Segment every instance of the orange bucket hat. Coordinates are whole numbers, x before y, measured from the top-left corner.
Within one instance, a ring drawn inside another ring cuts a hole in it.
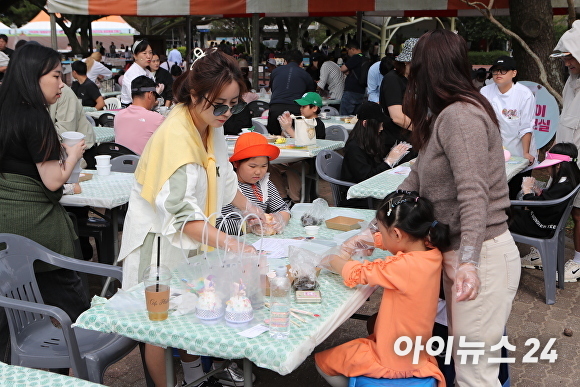
[[[269,157],[270,162],[275,159],[280,155],[280,149],[274,145],[268,144],[267,139],[261,134],[253,132],[245,133],[241,134],[236,142],[233,155],[229,158],[230,162],[247,159],[249,158],[263,156]]]

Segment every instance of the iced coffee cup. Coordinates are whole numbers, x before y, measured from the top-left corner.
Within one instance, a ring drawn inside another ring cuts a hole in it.
[[[143,280],[145,287],[145,293],[146,305],[150,321],[161,321],[167,319],[169,306],[170,288],[171,272],[165,265],[158,266],[152,265],[145,270],[143,276]]]

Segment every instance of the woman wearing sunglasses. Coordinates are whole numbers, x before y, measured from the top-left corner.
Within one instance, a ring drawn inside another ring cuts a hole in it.
[[[243,77],[236,60],[222,52],[213,50],[208,55],[203,54],[192,64],[191,69],[178,78],[173,89],[175,99],[178,103],[147,143],[135,172],[136,182],[131,193],[129,209],[126,218],[119,260],[123,260],[123,288],[130,288],[139,282],[144,269],[157,261],[157,238],[161,241],[160,263],[174,270],[183,260],[182,246],[186,254],[199,248],[204,234],[208,245],[230,251],[254,251],[253,247],[242,244],[214,228],[215,216],[209,216],[221,210],[224,205],[231,203],[244,212],[251,212],[263,216],[263,212],[249,201],[237,188],[237,176],[228,159],[228,152],[222,126],[234,114],[241,112],[246,107],[240,96],[246,91]],[[148,345],[146,349],[146,360],[149,371],[156,385],[160,386],[165,384],[165,365],[162,348]],[[183,350],[182,357],[185,380],[191,382],[202,376],[199,357],[188,355]],[[204,232],[205,217],[210,218],[210,224]],[[243,376],[236,368],[228,374]],[[183,228],[183,237],[179,236]]]

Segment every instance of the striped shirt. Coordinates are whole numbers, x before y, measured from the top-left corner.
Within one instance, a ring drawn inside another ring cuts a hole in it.
[[[335,99],[340,100],[343,94],[345,81],[345,76],[342,72],[337,64],[332,61],[327,61],[322,64],[320,71],[320,79],[317,84],[319,88],[324,89],[328,84],[329,96],[330,99]]]
[[[282,199],[274,184],[269,179],[269,173],[256,184],[243,183],[238,181],[238,187],[242,194],[253,203],[258,205],[266,213],[275,213],[285,211],[290,212],[288,206]],[[228,213],[234,213],[227,217],[225,223],[221,229],[223,231],[230,235],[238,235],[238,231],[242,218],[235,206],[231,204],[227,204],[222,208],[221,215],[216,221],[216,228],[220,229],[223,219]],[[255,191],[257,191],[259,196],[263,197],[259,200]]]

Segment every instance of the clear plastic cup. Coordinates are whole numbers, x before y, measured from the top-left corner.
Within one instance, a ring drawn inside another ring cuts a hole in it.
[[[168,315],[170,291],[170,283],[172,275],[170,270],[166,266],[160,265],[161,266],[151,265],[144,272],[142,277],[145,287],[145,294],[146,306],[148,311],[149,319],[153,321],[162,321],[167,319]]]

